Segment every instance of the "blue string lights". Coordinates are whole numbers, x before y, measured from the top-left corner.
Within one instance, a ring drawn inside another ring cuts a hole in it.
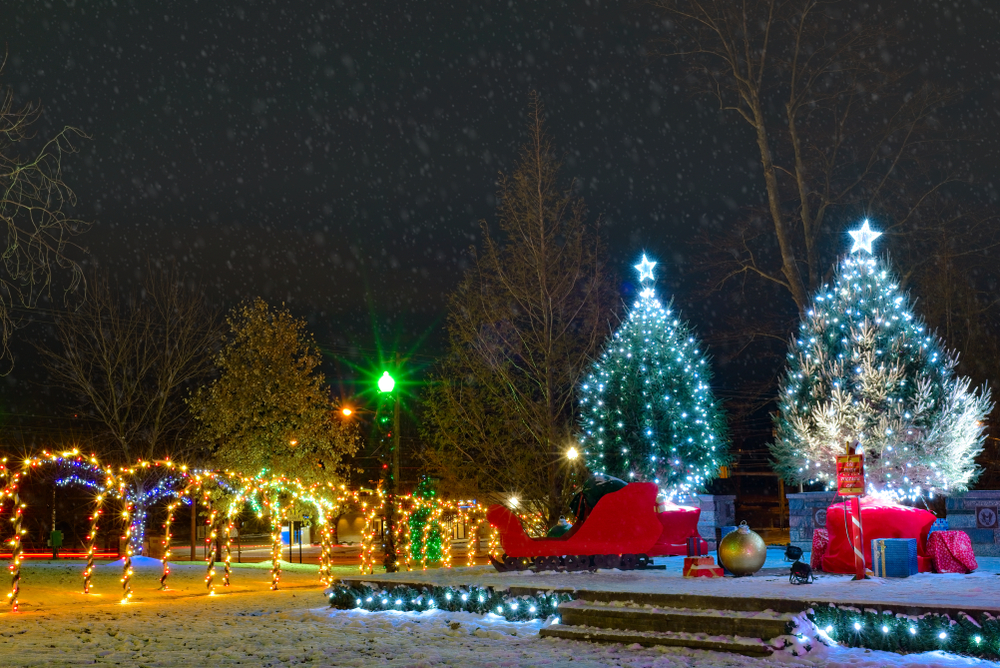
[[[645,255],[636,267],[640,275],[641,293],[619,329],[615,331],[580,388],[581,427],[580,444],[590,472],[615,476],[630,481],[650,481],[656,483],[667,497],[680,498],[700,491],[731,461],[725,423],[711,388],[711,373],[706,355],[688,327],[669,306],[663,307],[653,288],[653,263]]]

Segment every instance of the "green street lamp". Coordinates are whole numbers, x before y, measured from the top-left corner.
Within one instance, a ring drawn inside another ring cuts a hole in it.
[[[377,383],[380,392],[387,393],[391,393],[395,386],[395,381],[388,371],[385,371],[379,379]]]
[[[400,471],[400,395],[394,392],[396,381],[387,370],[376,380],[380,394],[377,424],[383,439],[389,438],[389,449],[391,460],[391,471],[387,480],[388,504],[386,511],[386,526],[387,534],[384,538],[385,556],[383,562],[388,573],[398,571],[396,548],[394,538],[396,520],[394,511],[395,497],[398,491]]]

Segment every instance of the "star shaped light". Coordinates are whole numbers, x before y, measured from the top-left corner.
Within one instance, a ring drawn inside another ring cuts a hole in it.
[[[657,263],[648,260],[644,253],[641,262],[633,267],[640,272],[639,281],[641,282],[647,279],[654,280],[652,269]]]
[[[850,252],[855,252],[859,250],[865,250],[867,253],[872,254],[872,242],[883,234],[880,232],[874,231],[869,228],[869,221],[865,219],[862,226],[859,230],[848,232],[854,240],[854,242]]]

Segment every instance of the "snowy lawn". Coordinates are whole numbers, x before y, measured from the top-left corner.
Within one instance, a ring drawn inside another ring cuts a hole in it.
[[[79,563],[25,563],[23,613],[0,615],[0,666],[63,666],[89,664],[136,666],[205,666],[228,665],[261,666],[460,666],[464,668],[520,666],[630,667],[645,668],[731,666],[735,667],[776,666],[875,668],[1000,665],[938,653],[904,656],[874,651],[820,648],[803,657],[780,654],[766,660],[708,652],[676,649],[594,645],[572,641],[537,638],[542,622],[511,623],[498,617],[436,611],[421,613],[338,611],[327,609],[313,566],[289,566],[278,592],[268,591],[269,577],[265,565],[235,569],[232,588],[213,597],[204,595],[203,565],[182,563],[172,566],[172,592],[157,592],[156,563],[137,567],[136,602],[124,606],[117,603],[119,568],[106,564],[99,566],[95,589],[101,596],[79,594]],[[356,571],[349,567],[338,569],[342,575]]]
[[[655,558],[654,563],[666,565],[666,570],[579,572],[575,573],[529,572],[498,573],[491,566],[483,566],[404,572],[391,575],[375,573],[372,577],[380,582],[397,581],[456,586],[474,584],[502,589],[514,586],[543,590],[584,590],[729,596],[805,599],[809,601],[860,604],[912,605],[926,608],[964,606],[974,609],[988,608],[1000,612],[1000,558],[980,557],[978,570],[969,575],[923,573],[903,579],[872,578],[854,583],[849,575],[817,574],[816,582],[809,585],[791,585],[788,580],[789,564],[782,559],[782,550],[768,549],[768,558],[761,573],[747,578],[683,578],[681,574],[683,557]],[[808,553],[802,558],[808,562]]]

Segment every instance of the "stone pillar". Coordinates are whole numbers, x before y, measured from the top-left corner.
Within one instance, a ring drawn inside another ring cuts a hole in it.
[[[974,490],[964,494],[946,498],[946,511],[949,530],[960,530],[966,532],[971,540],[975,556],[1000,556],[1000,520],[997,515],[1000,511],[1000,490]]]
[[[716,527],[733,525],[735,518],[735,495],[720,495],[698,494],[691,499],[696,502],[701,511],[697,528],[699,533],[709,544],[708,550],[716,550]]]
[[[837,501],[837,494],[833,491],[828,492],[810,492],[785,494],[788,502],[789,516],[790,540],[791,544],[801,548],[806,552],[811,552],[813,532],[815,528],[824,528],[826,524],[826,512],[828,507]]]

